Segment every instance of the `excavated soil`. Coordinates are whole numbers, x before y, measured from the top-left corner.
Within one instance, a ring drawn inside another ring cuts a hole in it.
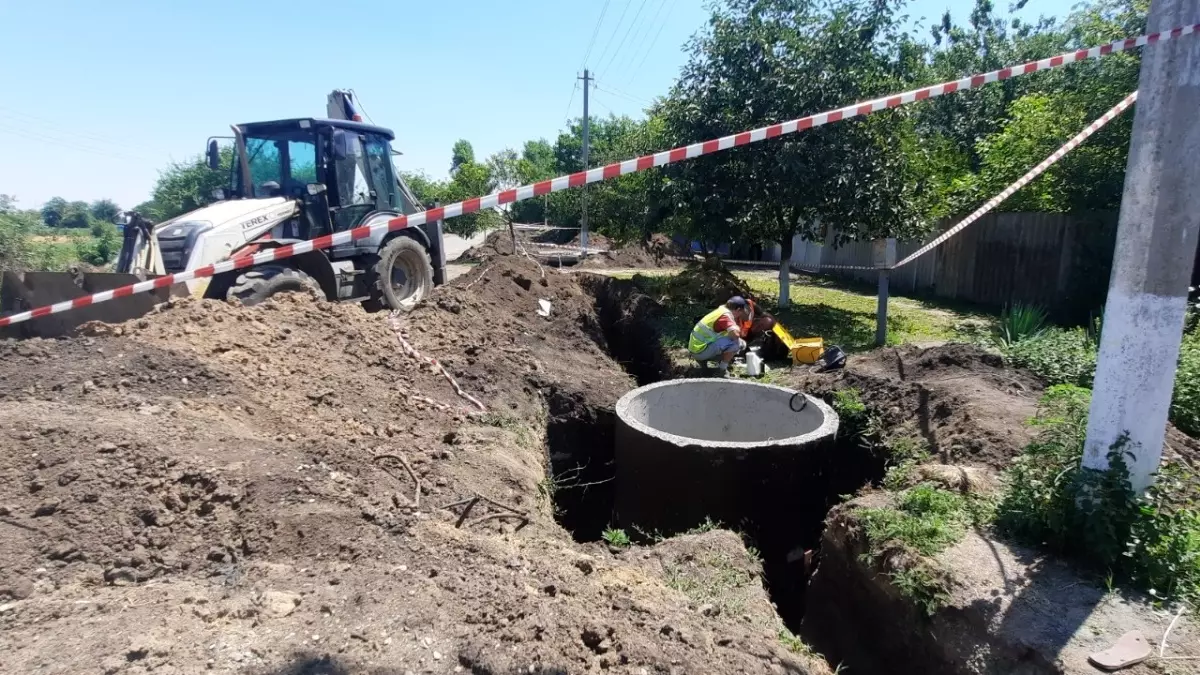
[[[645,269],[678,267],[691,257],[690,251],[661,234],[654,234],[648,241],[631,244],[617,248],[612,248],[602,253],[590,255],[579,265],[584,268],[630,269]]]
[[[92,325],[78,338],[0,343],[0,658],[4,672],[491,673],[828,673],[823,661],[790,653],[777,638],[779,623],[762,590],[759,566],[734,537],[664,543],[616,555],[598,543],[575,543],[563,510],[591,523],[604,522],[603,501],[562,495],[595,493],[579,480],[580,448],[601,448],[616,399],[636,382],[609,354],[613,335],[632,319],[606,316],[607,285],[591,287],[520,257],[497,256],[442,289],[401,321],[410,344],[445,366],[489,411],[479,415],[432,366],[404,353],[385,316],[300,295],[284,295],[253,308],[185,299],[121,326]],[[539,298],[551,302],[549,318],[537,314]],[[650,373],[655,359],[635,356]]]
[[[571,259],[564,258],[560,261],[551,256],[546,261],[566,266],[570,264],[582,269],[653,269],[678,267],[692,257],[690,251],[661,234],[655,234],[647,241],[616,247],[613,241],[601,234],[589,233],[589,248],[604,250],[578,261],[573,257],[578,251],[567,250],[580,245],[580,237],[576,230],[549,230],[544,232],[521,230],[516,233],[520,248],[533,255],[539,250],[553,252],[556,247],[562,247],[562,253]],[[512,238],[507,229],[503,228],[488,235],[482,243],[466,251],[460,259],[466,261],[481,261],[496,255],[507,255],[513,252]]]
[[[865,405],[881,418],[884,429],[916,431],[927,443],[936,461],[942,464],[981,468],[999,472],[1010,466],[1012,461],[1034,437],[1035,429],[1027,423],[1035,416],[1037,403],[1045,388],[1044,382],[1028,371],[1005,366],[1002,357],[973,345],[953,343],[926,348],[915,346],[890,347],[850,356],[844,369],[826,373],[800,371],[791,377],[791,385],[818,395],[829,396],[834,390],[852,387],[858,390]],[[1164,454],[1169,458],[1179,458],[1195,467],[1200,464],[1200,443],[1169,425]]]

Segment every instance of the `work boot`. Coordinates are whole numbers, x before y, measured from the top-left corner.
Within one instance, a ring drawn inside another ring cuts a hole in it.
[[[718,365],[714,376],[720,378],[726,378],[729,376],[728,371],[729,362],[721,361]]]

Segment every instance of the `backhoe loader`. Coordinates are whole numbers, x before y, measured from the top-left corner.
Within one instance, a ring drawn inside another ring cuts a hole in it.
[[[6,314],[59,302],[151,278],[197,268],[225,259],[388,220],[423,209],[393,166],[392,131],[361,122],[350,93],[338,90],[328,96],[328,119],[302,118],[232,125],[232,152],[222,152],[218,137],[209,139],[205,155],[210,170],[230,172],[227,186],[217,191],[214,203],[154,225],[139,213],[124,213],[123,244],[113,273],[71,272],[6,272],[0,284],[0,312]],[[140,316],[170,296],[192,295],[257,304],[277,293],[316,288],[330,301],[360,302],[369,309],[409,309],[446,278],[441,221],[354,241],[325,251],[318,250],[149,293],[129,296],[12,326],[4,337],[57,336],[90,319],[117,322]],[[231,156],[231,166],[221,166]]]

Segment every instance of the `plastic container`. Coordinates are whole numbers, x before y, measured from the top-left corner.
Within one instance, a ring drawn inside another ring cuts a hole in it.
[[[745,357],[747,375],[751,377],[761,377],[763,373],[763,363],[761,357],[754,351],[748,351]]]

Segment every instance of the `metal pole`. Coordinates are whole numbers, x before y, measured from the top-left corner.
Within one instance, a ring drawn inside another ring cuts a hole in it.
[[[877,324],[876,330],[875,341],[875,346],[882,346],[886,344],[887,338],[887,317],[889,293],[889,282],[890,270],[886,269],[878,269],[878,276]]]
[[[589,109],[590,72],[585,68],[582,79],[584,83],[583,88],[582,152],[583,171],[589,170],[589,130],[590,126]],[[586,256],[588,245],[588,220],[587,207],[588,187],[585,182],[582,193],[582,210],[580,242],[581,246],[581,256]]]
[[[1200,106],[1200,81],[1194,66],[1200,62],[1200,38],[1188,37],[1148,45],[1143,50],[1137,103],[1087,433],[1083,467],[1107,469],[1109,451],[1118,446],[1127,454],[1131,488],[1140,492],[1150,485],[1160,463],[1186,309],[1186,297],[1200,225],[1200,125],[1195,119]],[[1200,4],[1193,0],[1152,0],[1147,28],[1157,30],[1200,22]]]
[[[875,340],[876,347],[886,345],[887,335],[887,317],[889,293],[890,268],[895,265],[897,256],[896,240],[892,238],[873,241],[873,262],[878,274],[877,321]]]

